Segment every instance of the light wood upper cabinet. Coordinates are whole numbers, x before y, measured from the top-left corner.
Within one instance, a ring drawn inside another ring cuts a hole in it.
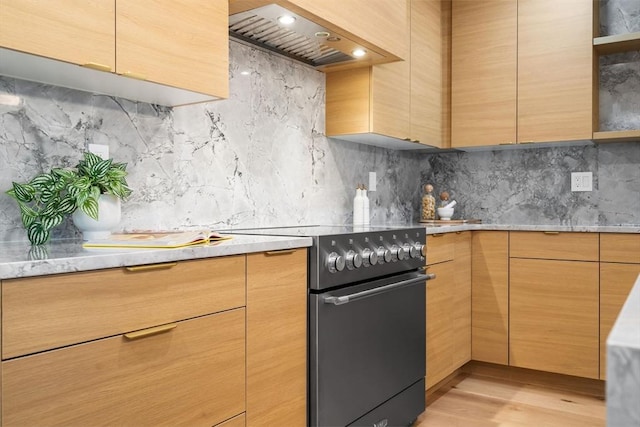
[[[307,367],[307,249],[300,249],[293,251],[278,251],[247,255],[247,424],[251,426],[306,426]]]
[[[452,34],[452,147],[462,147],[591,139],[593,127],[593,55],[592,49],[593,21],[593,0],[488,0],[474,1],[454,0]]]
[[[592,139],[594,113],[593,108],[593,0],[518,0],[518,142],[536,142]]]
[[[448,37],[451,2],[436,0],[410,0],[410,21],[404,26],[412,28],[407,36],[411,49],[407,61],[373,66],[368,69],[344,70],[327,73],[326,82],[326,136],[393,148],[410,149],[425,148],[424,144],[437,147],[448,146],[448,78],[449,66],[447,56],[449,52]]]
[[[171,0],[117,0],[116,15],[116,72],[171,86],[223,97],[228,97],[228,38],[220,35],[227,33],[228,7],[227,1],[217,0],[205,0],[176,2]]]
[[[177,2],[165,0],[92,0],[88,1],[68,0],[34,1],[0,0],[0,75],[8,76],[162,105],[176,106],[228,97],[228,2],[224,0]]]
[[[479,0],[471,1],[453,0],[452,11],[451,120],[451,147],[465,147],[495,145],[503,143],[512,143],[516,141],[517,39],[517,0]]]
[[[112,71],[115,70],[115,0],[0,0],[0,46],[81,65],[93,63],[101,65]]]

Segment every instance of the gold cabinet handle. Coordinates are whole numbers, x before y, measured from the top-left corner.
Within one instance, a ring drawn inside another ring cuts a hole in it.
[[[112,71],[112,67],[108,65],[92,62],[82,64],[83,68],[84,67],[100,71],[110,72]]]
[[[560,232],[554,231],[545,231],[542,233],[549,235],[556,235],[560,234]]]
[[[275,255],[281,255],[290,254],[296,252],[297,249],[286,249],[282,250],[266,251],[265,253],[270,256]]]
[[[128,71],[121,74],[126,77],[135,79],[140,80],[147,80],[147,79],[146,75],[141,74],[132,72],[130,71]]]
[[[499,143],[499,145],[514,145],[514,142],[512,141],[508,142]]]
[[[144,265],[137,266],[133,266],[125,267],[127,271],[134,272],[154,270],[161,269],[166,269],[171,268],[177,265],[179,263],[175,262],[170,262],[172,263],[164,263]]]
[[[174,329],[178,326],[177,323],[172,323],[149,328],[127,333],[124,334],[124,337],[129,340],[134,340],[151,336],[170,331]]]
[[[434,234],[427,235],[429,236],[436,237],[441,237],[445,235],[442,233],[436,233]]]
[[[536,142],[534,141],[523,141],[518,143],[522,144],[533,144]]]

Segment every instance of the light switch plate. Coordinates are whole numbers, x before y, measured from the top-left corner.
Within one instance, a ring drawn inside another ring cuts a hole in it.
[[[368,190],[369,192],[374,191],[376,191],[376,172],[369,172],[369,183]]]
[[[588,192],[592,191],[592,172],[572,172],[571,175],[571,192]]]

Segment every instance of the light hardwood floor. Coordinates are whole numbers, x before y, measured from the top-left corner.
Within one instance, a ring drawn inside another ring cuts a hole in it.
[[[527,381],[491,377],[476,373],[460,373],[436,391],[427,395],[427,409],[416,421],[413,427],[476,427],[519,426],[538,427],[605,426],[606,422],[604,398],[599,393],[591,394],[584,394],[547,385],[540,385]]]

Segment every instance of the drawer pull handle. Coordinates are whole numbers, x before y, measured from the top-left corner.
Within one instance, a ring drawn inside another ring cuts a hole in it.
[[[270,256],[275,255],[281,255],[290,254],[296,252],[297,249],[283,249],[285,250],[281,250],[267,251],[266,254]]]
[[[141,80],[145,81],[147,78],[145,75],[128,71],[122,74],[123,76],[134,79]]]
[[[177,265],[179,263],[175,262],[170,262],[172,263],[166,263],[154,264],[135,266],[125,267],[127,271],[134,272],[153,270],[162,269],[166,269],[171,268]]]
[[[435,234],[431,234],[428,236],[437,237],[441,237],[445,235],[442,233],[437,233]]]
[[[108,72],[112,72],[112,68],[108,65],[101,64],[93,62],[90,62],[83,64],[83,68],[84,67],[100,71]]]
[[[549,235],[556,235],[560,234],[559,232],[555,231],[556,232],[552,231],[545,231],[542,233]]]
[[[508,141],[510,142],[504,142],[498,144],[500,145],[514,145],[514,142],[512,141]]]
[[[132,332],[124,334],[124,337],[130,340],[134,340],[151,336],[170,331],[177,327],[177,323],[169,323],[171,324],[162,325],[145,329]]]

